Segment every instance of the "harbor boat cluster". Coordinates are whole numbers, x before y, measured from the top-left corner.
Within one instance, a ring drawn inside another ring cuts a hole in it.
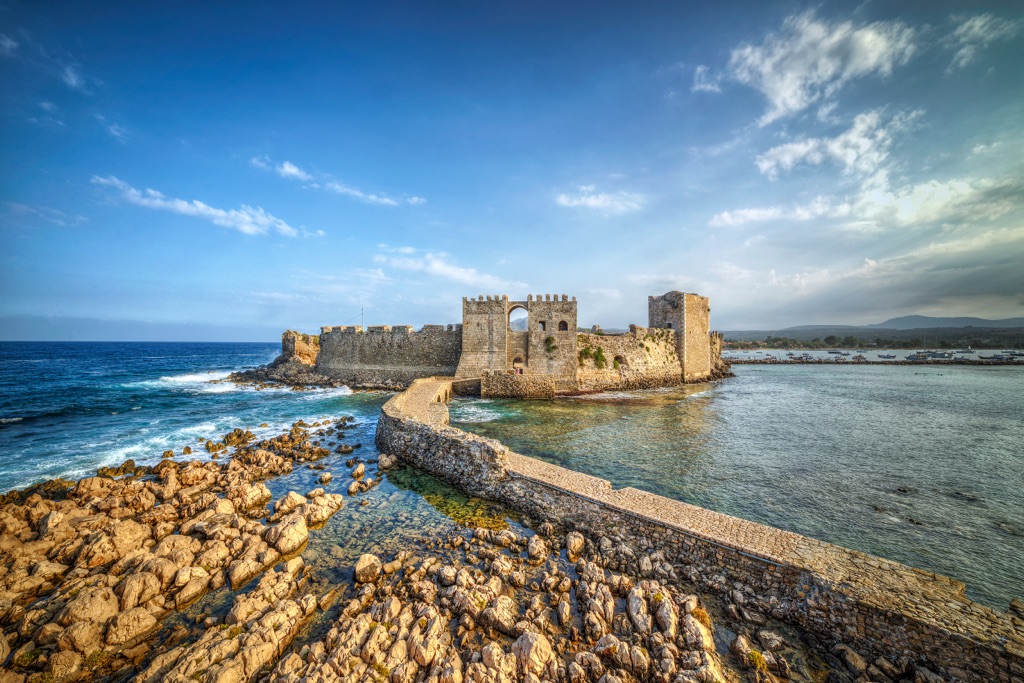
[[[788,351],[783,356],[780,352],[763,351],[735,352],[722,357],[728,363],[742,364],[789,363],[796,364],[837,364],[848,363],[871,364],[954,364],[977,365],[1011,364],[1024,362],[1024,351],[1006,350],[988,355],[982,354],[968,347],[963,349],[949,350],[921,350],[905,355],[892,350],[869,351],[857,348],[856,353],[849,350],[834,349],[826,351]]]

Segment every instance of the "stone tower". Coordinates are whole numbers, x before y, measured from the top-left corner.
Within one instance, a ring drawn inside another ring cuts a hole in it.
[[[577,321],[577,303],[575,297],[548,294],[544,295],[528,295],[527,301],[510,301],[507,295],[491,295],[463,299],[462,353],[456,374],[458,378],[479,378],[486,372],[508,372],[526,375],[544,375],[553,377],[559,390],[570,390],[575,386],[577,357],[576,341]],[[527,312],[527,331],[510,330],[509,317],[518,308]]]
[[[661,296],[649,296],[649,327],[671,329],[675,331],[676,350],[682,369],[684,381],[697,381],[709,378],[711,374],[712,357],[710,340],[709,299],[700,295],[675,291],[671,291]]]

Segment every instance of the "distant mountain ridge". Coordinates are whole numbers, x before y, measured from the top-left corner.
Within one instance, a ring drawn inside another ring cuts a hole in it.
[[[974,317],[939,317],[916,315],[910,315],[889,319],[882,323],[861,325],[824,324],[802,325],[776,329],[748,330],[727,330],[722,333],[727,339],[746,340],[764,339],[768,336],[788,337],[806,341],[816,338],[821,339],[830,336],[845,337],[850,336],[866,340],[872,340],[883,337],[898,340],[909,340],[913,338],[920,338],[922,334],[934,340],[945,338],[952,340],[988,339],[1000,343],[1018,343],[1024,329],[1024,317],[993,320]]]
[[[1020,317],[994,320],[972,317],[937,317],[917,315],[908,315],[890,319],[882,323],[865,325],[865,327],[888,329],[899,329],[904,330],[909,329],[970,327],[993,328],[1024,328],[1024,317]]]

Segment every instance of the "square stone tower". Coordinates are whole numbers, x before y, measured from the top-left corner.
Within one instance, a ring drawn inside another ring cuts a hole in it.
[[[463,298],[462,355],[456,374],[460,378],[473,378],[482,376],[486,371],[530,375],[546,375],[554,377],[559,390],[570,390],[574,388],[576,377],[576,358],[577,302],[575,297],[548,294],[544,295],[528,295],[527,301],[511,301],[506,294]],[[510,330],[508,317],[517,308],[527,312],[527,331]]]
[[[671,291],[661,296],[649,296],[649,327],[671,329],[675,331],[676,348],[682,369],[684,381],[698,381],[711,377],[710,312],[709,299],[700,295],[675,291]]]

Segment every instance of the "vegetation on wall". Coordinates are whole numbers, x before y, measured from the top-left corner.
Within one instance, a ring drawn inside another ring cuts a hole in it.
[[[554,353],[558,348],[555,342],[555,337],[549,335],[545,340],[545,349],[548,354]]]
[[[597,369],[604,369],[607,364],[607,360],[603,348],[599,347],[595,348],[589,345],[585,345],[578,353],[578,357],[580,366],[584,366],[588,359],[592,360]]]

